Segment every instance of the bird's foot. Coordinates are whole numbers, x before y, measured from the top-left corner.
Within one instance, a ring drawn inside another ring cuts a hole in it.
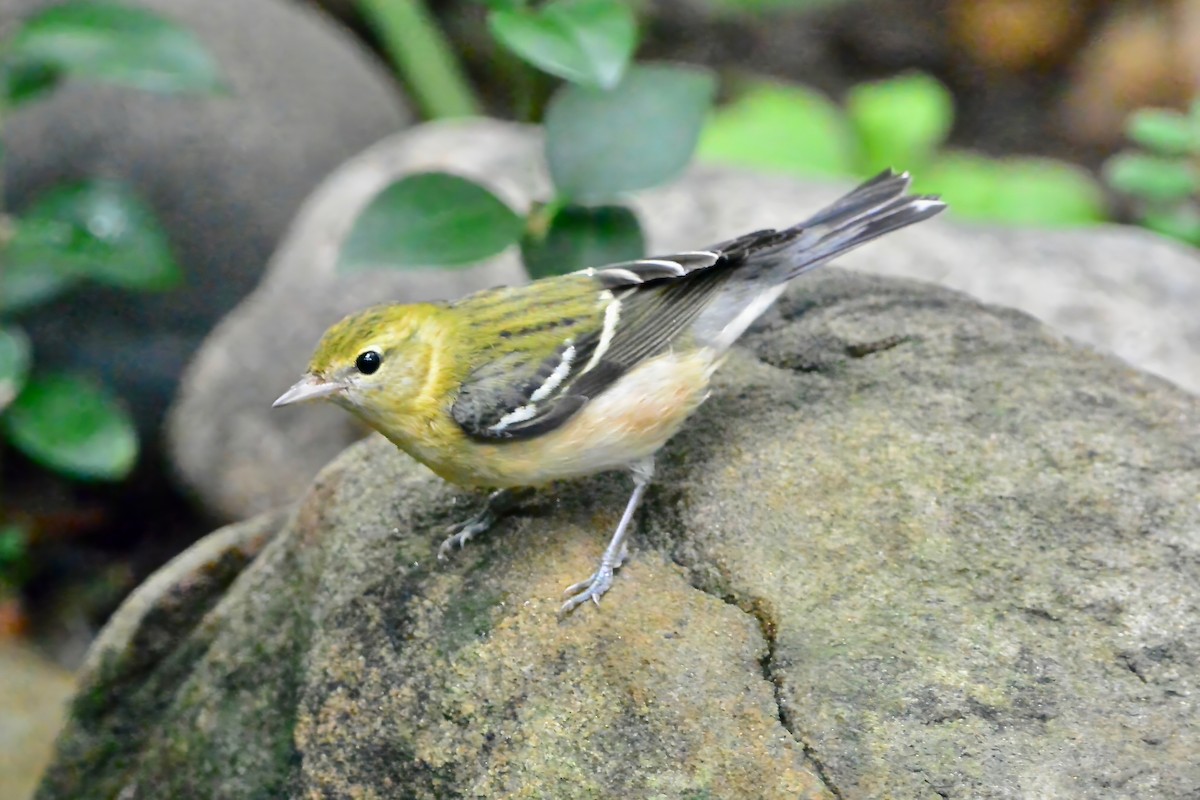
[[[460,549],[473,537],[490,529],[498,519],[489,509],[485,509],[474,516],[464,521],[449,526],[450,535],[439,545],[437,557],[439,561],[445,561],[454,549]]]
[[[438,546],[438,561],[445,561],[455,548],[461,549],[465,543],[477,535],[487,531],[531,493],[529,489],[500,489],[490,495],[484,508],[465,521],[449,526],[448,531],[450,535]]]
[[[564,617],[580,605],[590,599],[598,606],[600,597],[609,590],[612,584],[614,571],[612,567],[605,566],[598,570],[588,579],[572,585],[563,594],[573,595],[560,607],[559,618]]]
[[[627,549],[623,548],[615,563],[610,563],[606,557],[602,559],[598,568],[589,578],[572,585],[565,590],[564,594],[570,596],[560,609],[559,618],[564,617],[580,605],[590,599],[598,606],[602,595],[606,593],[612,586],[615,570],[620,568],[626,558],[628,553]]]

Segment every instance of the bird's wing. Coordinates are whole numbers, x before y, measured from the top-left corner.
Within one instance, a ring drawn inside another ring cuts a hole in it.
[[[697,342],[722,352],[769,306],[783,283],[839,255],[883,235],[939,213],[945,206],[934,197],[908,195],[909,177],[888,170],[870,180],[797,225],[781,230],[760,230],[703,250],[609,265],[520,287],[484,292],[461,301],[463,315],[484,330],[495,331],[502,342],[481,344],[471,362],[478,365],[464,380],[451,410],[454,418],[471,437],[487,440],[529,439],[552,431],[637,365],[665,351],[692,323]]]
[[[461,301],[465,317],[498,332],[496,341],[479,352],[478,364],[463,381],[450,411],[454,419],[473,438],[498,441],[528,439],[553,431],[638,364],[665,351],[706,306],[725,274],[723,254],[717,251],[696,251],[610,265],[515,288],[488,291]]]

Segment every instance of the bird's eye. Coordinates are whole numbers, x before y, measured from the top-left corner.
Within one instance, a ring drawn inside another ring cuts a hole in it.
[[[381,355],[377,351],[369,350],[360,354],[356,360],[355,365],[359,372],[363,374],[368,375],[375,373],[380,367],[382,363]]]

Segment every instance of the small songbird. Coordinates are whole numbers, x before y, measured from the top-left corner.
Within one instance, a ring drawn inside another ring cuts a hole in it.
[[[324,397],[350,411],[448,482],[496,490],[480,513],[454,527],[439,549],[439,559],[490,527],[513,505],[517,490],[613,469],[630,470],[635,488],[593,575],[568,588],[563,614],[589,599],[599,602],[626,556],[626,533],[654,472],[654,456],[706,398],[711,377],[737,339],[781,294],[790,280],[855,247],[939,213],[945,206],[937,197],[908,195],[909,177],[886,171],[798,225],[782,230],[762,230],[704,249],[591,268],[518,286],[488,289],[453,302],[376,306],[344,318],[324,334],[303,377],[274,402],[275,407]]]

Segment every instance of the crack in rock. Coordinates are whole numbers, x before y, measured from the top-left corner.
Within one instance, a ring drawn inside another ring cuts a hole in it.
[[[696,577],[696,570],[681,557],[674,548],[669,548],[666,552],[672,562],[686,571],[691,586],[698,591],[718,599],[754,618],[766,645],[766,652],[759,660],[763,679],[770,683],[779,723],[801,747],[818,778],[834,798],[842,800],[844,796],[834,782],[831,774],[811,743],[795,729],[795,724],[785,707],[781,678],[775,674],[773,667],[776,654],[778,627],[768,601],[761,598],[741,599],[736,592],[717,590]]]

